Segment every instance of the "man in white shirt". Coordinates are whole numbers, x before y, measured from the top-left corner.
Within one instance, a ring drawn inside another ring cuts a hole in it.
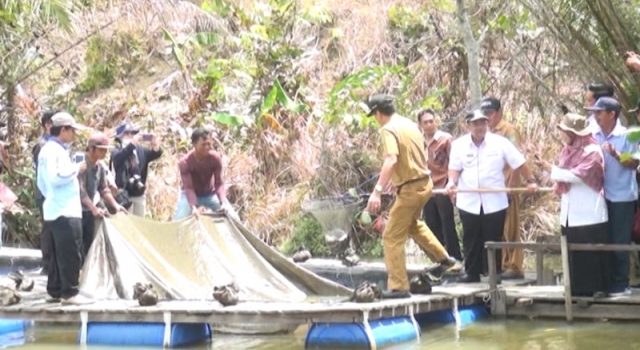
[[[67,304],[84,304],[92,302],[79,294],[79,273],[81,266],[82,228],[82,214],[79,185],[77,177],[79,167],[71,161],[67,147],[75,138],[76,130],[84,127],[77,124],[72,116],[65,112],[58,112],[52,118],[51,137],[44,145],[38,155],[37,185],[44,197],[43,208],[44,225],[50,230],[51,238],[49,250],[51,254],[48,272],[47,291],[50,296],[49,302],[61,302]]]
[[[449,179],[446,188],[459,211],[463,229],[463,245],[466,275],[460,278],[459,283],[480,282],[480,274],[487,271],[487,259],[484,244],[488,241],[502,241],[505,217],[508,204],[507,194],[503,192],[467,192],[476,189],[492,189],[505,187],[504,169],[506,165],[519,172],[527,180],[529,191],[535,191],[537,186],[526,164],[525,158],[510,141],[503,137],[488,132],[488,118],[481,111],[475,111],[465,117],[470,132],[452,142],[449,165]],[[496,266],[500,274],[501,255],[499,249],[496,255]]]

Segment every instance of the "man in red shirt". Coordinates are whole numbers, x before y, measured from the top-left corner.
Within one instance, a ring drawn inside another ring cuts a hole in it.
[[[179,163],[179,168],[182,181],[182,192],[178,201],[177,208],[174,216],[174,220],[183,219],[194,213],[198,214],[202,213],[208,209],[215,210],[228,206],[222,176],[223,167],[220,154],[212,150],[213,141],[208,131],[202,128],[198,128],[192,132],[191,138],[193,149],[182,158]]]

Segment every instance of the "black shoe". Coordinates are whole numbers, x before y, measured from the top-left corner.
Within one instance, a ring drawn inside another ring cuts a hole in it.
[[[476,283],[480,282],[480,276],[478,275],[475,276],[473,275],[464,274],[455,281],[458,283]]]
[[[449,271],[456,271],[454,270],[460,271],[463,265],[453,258],[452,257],[448,257],[433,268],[429,269],[425,269],[425,272],[429,274],[437,279],[439,279]]]
[[[381,296],[383,299],[393,299],[410,298],[411,296],[410,292],[409,291],[397,290],[384,290],[386,291],[382,291]]]
[[[524,279],[524,275],[522,272],[518,272],[513,270],[506,270],[508,271],[504,271],[500,276],[502,279],[507,280],[520,279]]]

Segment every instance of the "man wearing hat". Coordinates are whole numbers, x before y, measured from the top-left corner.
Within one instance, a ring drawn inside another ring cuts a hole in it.
[[[158,138],[154,135],[149,134],[145,135],[141,134],[139,128],[129,122],[125,122],[116,128],[116,141],[120,144],[112,152],[111,160],[113,164],[115,176],[115,181],[118,188],[126,191],[131,201],[132,205],[129,211],[134,215],[144,217],[146,208],[145,194],[148,171],[148,167],[151,162],[159,158],[162,154]],[[144,142],[150,142],[150,147],[141,145]]]
[[[490,131],[507,139],[520,150],[521,144],[521,136],[514,126],[510,123],[503,119],[500,100],[494,97],[485,97],[481,103],[481,110],[487,117]],[[505,242],[521,242],[519,211],[520,198],[517,193],[508,194],[508,205],[505,218],[505,223],[503,235]],[[524,272],[523,268],[524,260],[524,254],[522,249],[518,248],[507,248],[502,251],[502,268],[503,272],[501,276],[504,279],[519,279],[524,278]],[[504,170],[507,187],[519,187],[521,182],[518,174],[514,173],[510,167],[506,166]]]
[[[605,169],[604,178],[604,190],[609,218],[609,231],[612,244],[630,244],[635,208],[638,197],[638,190],[635,175],[638,164],[637,160],[621,156],[626,153],[635,153],[638,149],[638,143],[629,141],[626,136],[626,128],[618,123],[621,107],[616,99],[609,97],[601,97],[593,106],[585,109],[593,112],[599,127],[593,134],[596,141],[603,149]],[[629,283],[629,252],[615,252],[612,270],[612,282],[609,295],[616,296],[630,294]]]
[[[49,264],[47,286],[47,292],[51,297],[48,301],[54,302],[61,301],[68,304],[86,304],[92,301],[79,294],[78,289],[82,250],[82,211],[78,178],[78,165],[71,162],[67,146],[75,140],[76,131],[83,128],[68,112],[59,112],[51,117],[51,137],[40,150],[38,157],[37,185],[44,197],[43,210],[44,221],[50,231],[52,237],[50,251],[52,256]]]
[[[109,212],[100,204],[100,199],[114,212],[126,212],[126,209],[117,203],[112,194],[109,187],[106,172],[107,166],[103,161],[107,155],[107,150],[111,148],[108,137],[101,133],[95,133],[89,138],[86,150],[85,161],[79,166],[78,178],[80,189],[80,197],[82,205],[83,254],[85,258],[94,239],[96,224],[96,220],[108,216]]]
[[[367,209],[374,214],[380,211],[381,193],[390,184],[396,188],[396,196],[383,235],[384,258],[388,274],[388,290],[383,293],[383,297],[392,298],[401,298],[410,297],[408,276],[406,270],[405,244],[408,237],[414,239],[433,261],[440,264],[436,269],[440,273],[455,266],[455,259],[449,257],[446,250],[421,219],[422,209],[431,195],[433,184],[429,175],[423,137],[416,123],[395,113],[392,96],[384,94],[376,94],[369,97],[366,102],[367,116],[374,116],[379,124],[384,161],[378,180],[369,198]]]
[[[449,179],[445,188],[458,208],[463,228],[463,249],[466,275],[458,280],[463,283],[479,282],[481,273],[487,272],[487,256],[483,245],[488,241],[502,241],[508,203],[507,194],[503,192],[472,192],[473,190],[485,188],[505,188],[504,170],[507,165],[527,179],[529,191],[535,191],[537,186],[526,164],[525,157],[509,140],[499,135],[488,132],[489,126],[488,118],[481,110],[476,110],[465,117],[469,133],[453,141],[449,160]],[[496,266],[501,272],[501,251],[496,253]]]

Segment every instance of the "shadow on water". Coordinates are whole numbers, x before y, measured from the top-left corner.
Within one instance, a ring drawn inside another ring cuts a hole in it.
[[[640,349],[640,334],[637,323],[607,322],[575,322],[570,325],[562,321],[553,321],[517,319],[515,320],[486,320],[472,324],[458,331],[453,325],[429,326],[423,328],[420,342],[397,345],[388,349],[436,350],[455,349],[497,349],[557,350],[608,349]],[[214,341],[210,344],[189,347],[186,349],[218,349],[222,350],[241,349],[276,350],[303,349],[306,327],[301,327],[292,334],[271,336],[245,336],[214,334]],[[83,349],[75,344],[78,328],[68,326],[64,327],[40,324],[29,333],[31,343],[14,349],[28,350]],[[97,350],[102,349],[106,350],[145,349],[141,347],[121,347],[89,346],[85,349]]]

